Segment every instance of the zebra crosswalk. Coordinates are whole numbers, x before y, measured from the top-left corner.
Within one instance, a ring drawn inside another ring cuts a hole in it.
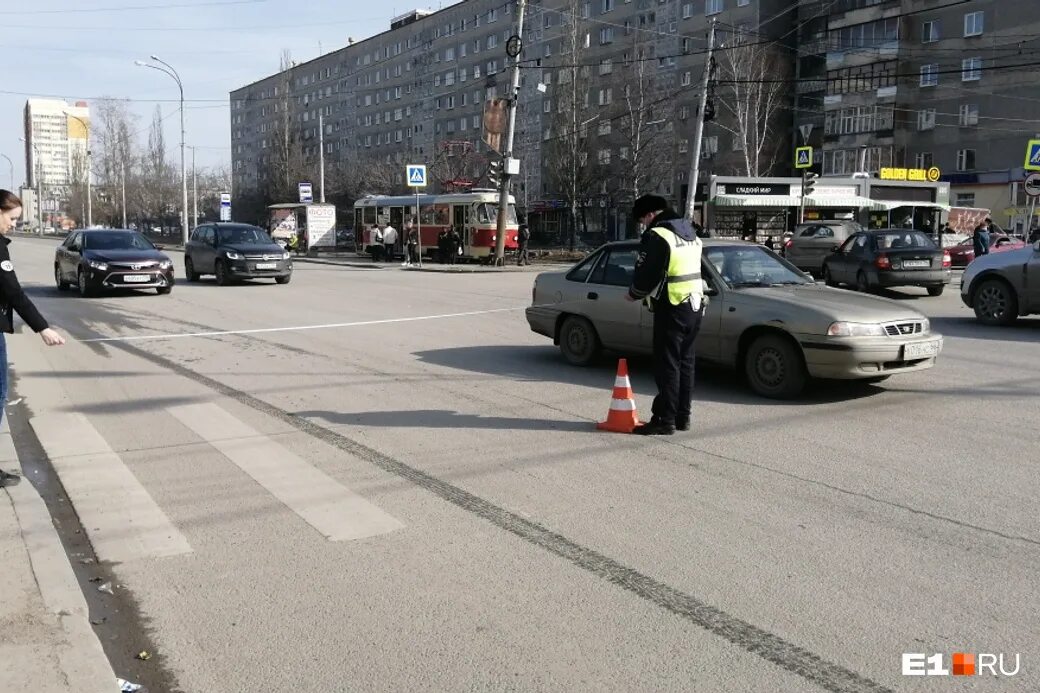
[[[193,554],[189,540],[168,516],[130,468],[85,415],[79,413],[47,412],[30,418],[30,424],[57,473],[100,561],[121,562]],[[163,411],[238,468],[328,541],[350,541],[385,534],[403,528],[405,524],[268,436],[212,402],[174,406]]]

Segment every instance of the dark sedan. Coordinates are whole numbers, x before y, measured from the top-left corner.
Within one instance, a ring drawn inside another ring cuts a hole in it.
[[[951,279],[951,259],[949,253],[938,247],[927,234],[911,229],[880,229],[860,232],[852,236],[824,260],[823,277],[828,286],[848,285],[865,292],[881,287],[917,286],[926,288],[930,296],[940,296]]]
[[[265,230],[250,225],[234,223],[211,223],[195,228],[185,249],[185,273],[189,282],[195,282],[204,274],[214,274],[218,284],[223,286],[242,279],[273,278],[279,284],[289,284],[293,268],[290,254],[272,240]]]
[[[170,294],[174,285],[173,263],[159,248],[137,231],[121,229],[72,230],[56,251],[54,264],[55,280],[58,289],[64,291],[72,285],[76,286],[82,296],[88,296],[102,290],[153,288],[160,294]]]

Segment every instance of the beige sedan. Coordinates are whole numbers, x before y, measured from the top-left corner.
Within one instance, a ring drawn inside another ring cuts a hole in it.
[[[895,374],[932,368],[943,346],[943,336],[932,332],[927,317],[899,302],[819,285],[792,265],[759,245],[709,238],[704,241],[702,269],[708,301],[696,347],[698,359],[735,368],[744,373],[753,390],[763,396],[782,399],[799,396],[810,378],[851,379],[879,382]],[[636,240],[607,244],[568,271],[539,274],[535,281],[532,306],[525,313],[532,331],[553,339],[569,362],[579,366],[593,363],[604,348],[618,353],[651,354],[653,314],[642,304],[625,301],[639,249]]]

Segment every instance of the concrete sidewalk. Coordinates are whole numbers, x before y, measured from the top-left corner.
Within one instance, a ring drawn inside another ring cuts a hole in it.
[[[330,255],[313,257],[301,256],[293,256],[293,263],[332,265],[363,269],[380,270],[400,269],[398,270],[449,273],[491,273],[514,272],[538,272],[569,268],[574,263],[547,263],[533,264],[522,267],[516,265],[515,260],[500,268],[487,265],[470,263],[451,265],[438,263],[433,261],[424,261],[421,267],[414,265],[405,267],[398,259],[391,263],[377,262],[351,254],[350,256],[336,256]]]
[[[87,605],[44,502],[27,478],[18,485],[0,490],[0,584],[3,588],[0,609],[0,691],[15,693],[35,691],[82,693],[112,693],[119,690],[114,672],[89,622]],[[18,471],[20,467],[11,436],[5,425],[0,435],[0,468]]]

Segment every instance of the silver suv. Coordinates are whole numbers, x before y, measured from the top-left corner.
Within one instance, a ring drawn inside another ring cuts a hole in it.
[[[786,259],[800,269],[818,275],[822,272],[824,259],[851,236],[863,229],[857,222],[841,220],[827,220],[800,224],[795,227],[793,236],[784,245],[784,255]]]
[[[965,305],[973,309],[979,322],[989,325],[1009,325],[1021,316],[1040,313],[1040,240],[1016,250],[988,254],[976,259],[969,264],[962,277],[961,298]]]

